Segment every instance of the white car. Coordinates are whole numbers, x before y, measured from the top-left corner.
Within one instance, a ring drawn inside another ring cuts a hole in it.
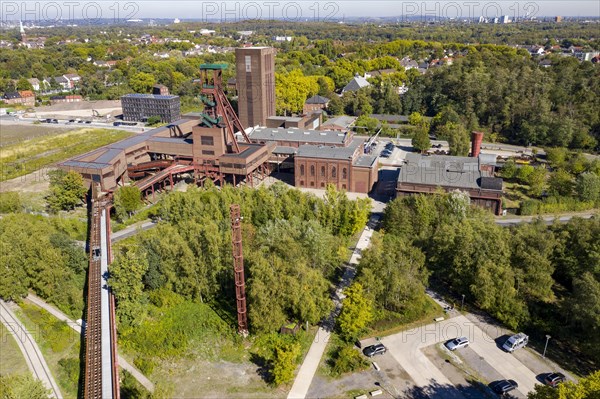
[[[447,342],[445,345],[450,351],[454,351],[454,350],[466,347],[469,345],[469,340],[465,337],[459,337]]]

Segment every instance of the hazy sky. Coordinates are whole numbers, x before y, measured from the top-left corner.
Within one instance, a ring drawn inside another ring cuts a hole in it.
[[[97,18],[130,19],[134,18],[145,19],[149,18],[214,19],[230,22],[238,20],[261,18],[283,18],[293,21],[317,18],[321,20],[338,20],[349,17],[405,16],[424,15],[431,17],[492,17],[508,14],[509,18],[528,16],[600,16],[600,0],[582,0],[504,1],[500,0],[492,1],[461,0],[453,1],[393,1],[343,0],[339,1],[319,0],[305,0],[209,1],[179,0],[105,1],[101,0],[85,1],[68,0],[46,1],[9,1],[1,0],[0,5],[0,19],[5,20],[21,19],[25,21],[38,20]]]

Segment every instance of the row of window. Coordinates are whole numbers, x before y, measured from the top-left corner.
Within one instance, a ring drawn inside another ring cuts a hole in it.
[[[337,169],[334,165],[331,170],[331,177],[333,178],[337,178]],[[311,165],[310,168],[310,176],[314,178],[316,171],[315,165]],[[321,166],[320,171],[320,177],[326,177],[326,168],[325,166]],[[342,168],[342,179],[347,179],[347,168],[343,167],[345,168]],[[300,176],[305,176],[305,167],[304,165],[300,165]]]
[[[300,183],[300,187],[306,187],[305,185],[305,181],[301,179]],[[346,190],[347,188],[346,184],[342,184],[341,187],[341,189]],[[313,181],[310,182],[310,187],[315,187],[315,182]],[[320,185],[321,188],[325,188],[325,182],[321,182]]]

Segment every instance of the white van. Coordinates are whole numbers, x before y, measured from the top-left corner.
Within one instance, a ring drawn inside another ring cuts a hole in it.
[[[528,343],[528,336],[523,333],[519,333],[514,335],[507,339],[503,346],[503,349],[510,353],[516,350],[526,346]]]

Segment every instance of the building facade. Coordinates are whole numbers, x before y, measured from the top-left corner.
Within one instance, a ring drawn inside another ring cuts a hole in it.
[[[123,113],[123,120],[128,121],[143,121],[152,116],[159,116],[162,123],[172,123],[180,118],[180,99],[178,96],[166,95],[140,94],[136,93],[126,95],[121,97]]]
[[[238,113],[240,121],[244,127],[261,126],[265,126],[268,117],[275,115],[275,49],[267,47],[236,48],[236,81],[238,93]]]

